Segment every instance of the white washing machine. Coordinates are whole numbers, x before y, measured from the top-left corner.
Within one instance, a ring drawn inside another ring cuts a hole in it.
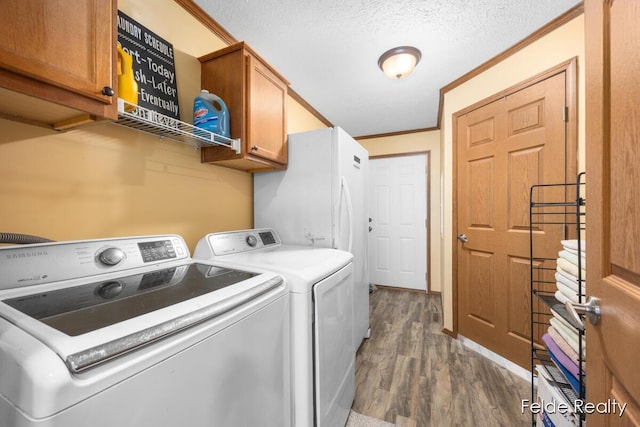
[[[151,236],[0,247],[0,427],[87,427],[264,426],[291,426],[289,298],[282,276],[255,268],[232,269],[203,261],[194,263],[183,239],[176,235]]]
[[[335,249],[282,245],[276,232],[270,228],[209,234],[200,240],[193,255],[194,259],[211,260],[231,268],[261,268],[281,274],[285,279],[289,288],[291,309],[292,393],[295,427],[339,427],[345,425],[355,394],[355,354],[353,340],[354,315],[353,310],[354,285],[353,256],[347,252]]]

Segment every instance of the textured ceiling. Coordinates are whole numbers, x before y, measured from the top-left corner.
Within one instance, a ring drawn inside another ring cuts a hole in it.
[[[360,136],[436,127],[440,89],[518,42],[577,4],[581,0],[405,0],[401,1],[363,0],[279,0],[261,1],[195,0],[195,2],[236,39],[245,41],[291,82],[291,88],[336,126],[342,127],[353,136]],[[410,45],[422,50],[422,59],[415,71],[403,80],[389,80],[377,66],[378,57],[387,50],[400,45]]]

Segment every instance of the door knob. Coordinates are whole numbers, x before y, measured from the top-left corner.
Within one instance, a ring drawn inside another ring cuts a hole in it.
[[[457,235],[457,239],[463,243],[466,243],[468,241],[468,237],[463,233]]]
[[[569,301],[564,305],[570,318],[568,320],[577,328],[581,330],[585,330],[585,325],[584,321],[581,317],[581,315],[587,317],[591,324],[596,325],[599,323],[601,311],[600,302],[599,298],[589,296],[585,304],[580,304]]]

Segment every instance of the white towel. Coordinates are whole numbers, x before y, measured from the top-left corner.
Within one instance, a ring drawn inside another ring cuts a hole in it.
[[[573,249],[566,247],[563,246],[563,250],[564,250],[571,253],[575,255],[578,255],[580,253],[577,249]],[[584,254],[583,255],[584,257]]]
[[[582,273],[581,278],[586,281],[586,270],[583,268],[580,271],[576,265],[570,262],[563,258],[557,258],[557,266],[566,272],[573,276],[577,278],[579,275],[579,271]]]
[[[562,270],[558,271],[558,269],[555,274],[555,278],[557,282],[561,283],[571,289],[573,293],[578,293],[578,284],[576,278],[571,277],[571,278],[566,275],[562,273]],[[586,295],[586,291],[584,283],[580,287],[582,295]]]
[[[574,240],[562,240],[561,243],[563,247],[570,249],[577,250],[575,251],[581,250],[581,252],[586,253],[586,243],[582,238],[580,244],[581,248],[578,247],[578,243],[577,239],[572,239]]]
[[[571,300],[569,296],[566,295],[559,290],[557,290],[554,295],[555,297],[560,303],[565,304],[569,301]]]
[[[570,329],[571,330],[575,330],[575,327],[568,322],[561,314],[552,307],[551,306],[551,311],[556,321],[561,322],[565,327]]]
[[[559,266],[557,266],[556,269],[556,274],[562,276],[564,280],[570,282],[576,286],[578,285],[579,281],[577,277],[571,274],[564,270]]]
[[[579,257],[576,253],[573,253],[569,250],[563,250],[559,251],[558,256],[565,259],[573,264],[577,267],[578,265],[579,260],[580,262],[580,266],[582,269],[586,269],[586,258],[583,256]]]
[[[550,320],[551,324],[556,330],[574,350],[577,354],[579,349],[578,340],[578,334],[577,330],[573,327],[567,327],[565,323],[557,318],[553,316]],[[582,354],[584,358],[586,355],[586,341],[584,335],[582,338]]]
[[[570,300],[575,303],[579,303],[579,298],[577,292],[560,282],[559,281],[555,283],[559,292]],[[557,296],[556,299],[558,299]]]
[[[563,250],[573,255],[577,256],[581,256],[582,266],[585,266],[586,264],[586,255],[584,252],[580,252],[577,250],[572,249],[565,247],[564,246]]]

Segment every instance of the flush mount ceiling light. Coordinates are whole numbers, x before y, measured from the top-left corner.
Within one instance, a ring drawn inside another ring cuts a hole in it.
[[[421,58],[421,53],[417,48],[409,46],[401,46],[389,50],[382,54],[379,59],[378,64],[387,77],[394,79],[400,79],[405,77],[411,73]]]

